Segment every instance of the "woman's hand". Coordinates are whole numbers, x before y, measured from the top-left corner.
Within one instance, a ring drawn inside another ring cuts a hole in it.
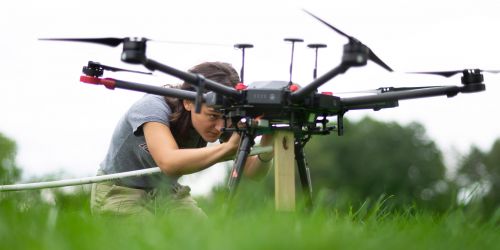
[[[236,154],[239,144],[241,138],[239,134],[235,132],[233,132],[231,136],[227,142],[223,143],[224,146],[226,151],[222,160],[224,161],[228,160],[232,160]]]

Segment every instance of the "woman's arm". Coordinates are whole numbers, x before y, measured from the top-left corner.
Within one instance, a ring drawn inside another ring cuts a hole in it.
[[[209,147],[190,149],[179,149],[175,140],[169,127],[159,122],[148,122],[143,125],[143,130],[146,142],[150,153],[158,166],[165,174],[173,176],[178,176],[192,173],[200,171],[235,154],[239,143],[239,136],[232,136],[228,142]]]
[[[272,166],[274,153],[273,151],[267,153],[263,153],[249,157],[248,158],[244,170],[244,175],[251,178],[256,179],[260,179],[264,177],[268,172],[271,166]],[[270,133],[262,136],[260,143],[261,146],[267,146],[272,145],[273,141],[273,137]]]

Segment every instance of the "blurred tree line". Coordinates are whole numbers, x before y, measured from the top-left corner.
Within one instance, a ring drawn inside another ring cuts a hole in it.
[[[70,187],[71,191],[67,191],[63,188],[50,189],[7,192],[0,192],[0,210],[9,208],[21,211],[34,207],[38,207],[42,203],[46,203],[57,208],[60,208],[89,211],[88,198],[90,192],[82,186],[77,187]],[[15,183],[20,181],[22,172],[20,167],[16,164],[17,144],[13,140],[0,133],[0,185],[6,185]],[[54,174],[30,180],[28,182],[35,182],[60,179],[61,175]]]
[[[474,146],[470,150],[468,154],[461,159],[455,181],[456,184],[461,191],[459,194],[459,202],[464,203],[473,208],[486,215],[494,214],[500,217],[500,139],[497,139],[491,148],[488,152],[484,152]]]
[[[382,195],[391,196],[390,203],[394,206],[406,206],[415,203],[421,206],[443,209],[449,205],[450,193],[450,183],[445,179],[446,170],[441,153],[433,141],[427,137],[423,126],[417,123],[412,123],[406,126],[402,126],[394,122],[385,123],[369,118],[365,118],[356,123],[346,121],[344,135],[339,137],[331,136],[315,136],[306,148],[306,154],[310,164],[311,174],[315,187],[322,195],[326,202],[335,203],[342,203],[347,199],[351,201],[362,201],[366,199],[377,199]]]
[[[0,184],[9,184],[18,180],[19,180],[21,172],[20,168],[16,164],[16,159],[17,147],[16,143],[12,140],[8,138],[1,133],[0,134]]]
[[[395,208],[402,208],[415,205],[420,208],[426,208],[437,211],[444,211],[464,202],[464,197],[457,194],[465,192],[469,197],[473,197],[476,204],[480,203],[485,212],[491,213],[498,209],[500,202],[500,194],[493,190],[500,190],[500,139],[495,143],[489,152],[482,152],[474,146],[466,155],[459,159],[457,174],[451,176],[447,175],[442,153],[433,141],[426,134],[425,128],[420,124],[415,122],[404,126],[394,122],[382,122],[366,117],[358,122],[351,122],[346,119],[344,135],[340,137],[330,136],[314,136],[306,147],[306,154],[311,172],[311,177],[319,202],[337,206],[363,203],[366,199],[376,200],[383,195],[390,198],[386,201]],[[481,192],[473,193],[473,188],[479,185]]]

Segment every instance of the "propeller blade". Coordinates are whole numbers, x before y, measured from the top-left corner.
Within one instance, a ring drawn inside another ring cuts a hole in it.
[[[114,67],[101,64],[97,62],[95,62],[89,61],[88,66],[89,67],[99,67],[103,69],[104,70],[106,70],[114,72],[118,72],[118,71],[134,73],[145,74],[152,75],[152,73],[150,72],[146,72],[131,70]]]
[[[63,41],[78,42],[82,42],[95,43],[115,47],[122,43],[126,38],[114,38],[108,37],[110,38],[41,38],[38,40],[53,41]],[[185,41],[180,41],[158,40],[154,40],[154,42],[174,44],[188,45],[209,46],[213,46],[228,47],[233,45],[228,44],[216,43],[193,42]],[[149,39],[145,39],[148,41],[153,41]]]
[[[376,55],[370,48],[362,43],[357,39],[347,34],[330,24],[318,17],[304,9],[302,10],[327,26],[335,31],[341,35],[349,39],[349,42],[353,43],[351,42],[359,43],[368,48],[369,52],[368,59],[369,59],[380,66],[387,70],[391,72],[393,72],[393,70],[377,56]]]
[[[38,40],[51,41],[61,41],[78,42],[82,42],[95,43],[110,46],[115,47],[122,43],[124,39],[125,38],[113,38],[110,37],[106,38],[41,38]]]
[[[165,40],[154,40],[154,42],[163,43],[173,44],[186,45],[206,46],[213,46],[226,47],[230,47],[234,46],[231,44],[217,43],[199,42],[182,41],[166,40]]]
[[[493,73],[500,73],[500,70],[482,70],[482,72]]]
[[[150,72],[146,72],[131,70],[118,68],[110,66],[105,65],[101,65],[101,66],[104,70],[108,70],[114,72],[122,71],[123,72],[129,72],[134,73],[145,74],[152,75],[152,73]]]
[[[339,34],[349,39],[350,40],[352,40],[359,41],[353,37],[352,37],[348,35],[342,31],[333,26],[320,18],[308,11],[304,9],[302,10],[316,19],[321,22],[335,31]]]
[[[474,71],[478,73],[480,72],[493,73],[500,73],[500,70],[489,70],[471,69],[465,69],[461,70],[443,71],[436,71],[418,72],[408,72],[406,73],[419,74],[428,74],[437,75],[445,77],[450,77],[460,73],[464,73],[470,71]]]
[[[437,71],[419,72],[409,72],[407,73],[416,74],[426,74],[439,75],[445,77],[450,77],[456,74],[463,72],[463,70],[456,70],[454,71]]]
[[[393,69],[391,68],[385,63],[370,49],[369,50],[369,59],[371,60],[380,66],[384,68],[390,72],[393,72]]]

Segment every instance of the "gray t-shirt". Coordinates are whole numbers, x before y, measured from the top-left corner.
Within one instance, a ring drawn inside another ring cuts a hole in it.
[[[106,156],[104,160],[100,165],[100,170],[106,174],[116,173],[149,168],[158,167],[150,154],[143,134],[142,127],[146,122],[160,122],[170,127],[169,117],[172,111],[162,96],[146,94],[130,107],[130,108],[120,120],[116,127]],[[130,187],[148,189],[155,188],[161,185],[168,185],[177,181],[178,177],[171,177],[164,174],[157,174],[153,175],[136,177],[130,177],[119,180],[120,184]],[[207,145],[193,128],[189,134],[188,138],[177,139],[178,146],[181,148],[194,148]]]

